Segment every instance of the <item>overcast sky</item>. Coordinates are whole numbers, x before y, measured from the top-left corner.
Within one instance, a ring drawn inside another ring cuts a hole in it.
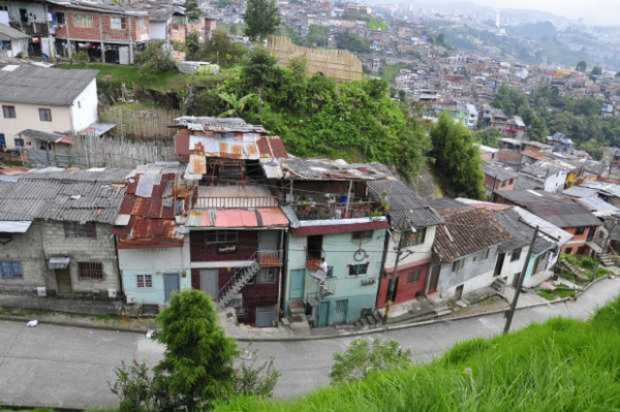
[[[559,15],[575,19],[582,18],[588,23],[593,24],[616,25],[620,25],[620,0],[473,0],[478,3],[501,8],[529,9],[547,11]]]

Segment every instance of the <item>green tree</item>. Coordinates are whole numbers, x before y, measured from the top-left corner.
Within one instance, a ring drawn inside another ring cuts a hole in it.
[[[323,26],[311,24],[307,35],[304,40],[304,44],[309,47],[326,47],[328,44],[328,39],[329,29],[327,26]]]
[[[600,76],[602,73],[602,68],[599,66],[594,66],[591,72],[591,75],[594,76]]]
[[[581,149],[587,152],[596,160],[601,160],[603,157],[603,144],[598,140],[594,139],[590,139],[580,145]]]
[[[168,307],[161,312],[157,320],[160,328],[158,339],[165,346],[164,359],[156,366],[155,371],[158,386],[169,397],[169,406],[175,409],[184,409],[191,411],[208,409],[214,401],[227,398],[234,392],[235,378],[233,363],[236,353],[236,345],[233,339],[226,337],[218,322],[216,306],[207,295],[200,291],[192,289],[174,294]]]
[[[199,54],[201,46],[200,44],[199,33],[195,31],[191,31],[193,32],[188,33],[186,37],[185,46],[188,60],[193,60],[199,58]]]
[[[577,71],[585,73],[587,69],[587,64],[585,61],[581,61],[577,63],[576,68]]]
[[[276,0],[248,0],[246,4],[246,10],[244,15],[245,27],[245,33],[251,40],[262,39],[276,32],[280,23],[280,18]]]
[[[497,147],[499,141],[502,137],[501,132],[494,128],[490,127],[478,131],[474,133],[474,139],[484,145],[492,147]]]
[[[199,7],[198,4],[197,0],[186,0],[185,3],[185,13],[187,18],[189,22],[194,22],[198,20],[199,20],[202,15],[202,12]]]
[[[255,94],[249,94],[239,98],[237,96],[224,92],[222,92],[217,95],[228,105],[228,110],[223,112],[218,116],[223,117],[238,117],[242,116],[245,111],[249,109],[249,107],[255,107],[261,104],[261,98]]]
[[[248,51],[245,46],[241,44],[233,42],[226,33],[220,30],[216,30],[209,41],[205,43],[201,50],[199,55],[201,59],[227,67],[240,63]]]
[[[342,353],[336,353],[334,356],[334,363],[330,373],[330,377],[333,383],[343,383],[350,382],[364,378],[370,373],[377,371],[385,371],[409,367],[413,364],[410,359],[411,355],[410,350],[403,350],[398,342],[393,340],[383,341],[379,339],[375,339],[371,342],[366,339],[356,339],[350,345],[346,351]]]
[[[143,70],[153,73],[160,73],[170,71],[176,71],[176,66],[169,50],[164,48],[163,42],[159,41],[149,42],[144,50],[137,55],[135,61]]]
[[[478,199],[483,197],[483,182],[484,176],[482,170],[479,150],[473,143],[471,132],[459,122],[454,122],[446,112],[440,116],[438,123],[431,129],[432,155],[435,159],[435,169],[446,183],[450,192],[455,196],[462,195]]]
[[[344,31],[337,33],[335,39],[337,47],[340,49],[348,50],[357,53],[366,53],[370,51],[370,46],[369,41],[365,39],[354,33],[347,31]]]

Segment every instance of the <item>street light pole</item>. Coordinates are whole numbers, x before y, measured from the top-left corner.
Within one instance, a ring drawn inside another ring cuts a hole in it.
[[[514,314],[520,294],[524,279],[529,263],[532,253],[533,249],[539,230],[539,226],[536,226],[534,233],[531,240],[529,248],[521,273],[519,274],[518,283],[512,303],[510,309],[506,313],[506,321],[503,333],[506,334],[509,332]]]

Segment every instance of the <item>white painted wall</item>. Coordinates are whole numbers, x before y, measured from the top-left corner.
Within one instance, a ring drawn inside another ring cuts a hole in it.
[[[513,250],[506,253],[503,265],[502,270],[499,277],[506,278],[506,284],[510,284],[514,281],[515,275],[520,273],[522,271],[529,249],[529,245],[522,248],[520,258],[514,261],[511,261],[512,255]]]
[[[87,127],[98,120],[98,103],[96,79],[93,79],[88,85],[74,100],[71,106],[71,111],[72,131],[75,132],[79,131]]]
[[[28,129],[34,129],[46,132],[65,132],[72,131],[71,113],[69,107],[21,104],[0,101],[0,133],[4,134],[6,139],[8,148],[15,148],[14,140],[19,132]],[[3,117],[1,106],[6,105],[15,106],[16,117],[7,119]],[[52,118],[52,122],[40,121],[38,108],[47,108],[51,110]]]
[[[403,267],[412,264],[416,262],[429,260],[432,255],[432,246],[435,238],[436,228],[435,226],[429,226],[426,231],[426,235],[424,243],[406,248],[403,249],[403,255],[405,255],[409,252],[413,252],[403,259],[402,256],[398,267]],[[385,270],[391,270],[394,266],[397,248],[400,237],[400,232],[392,231],[389,241],[388,250],[386,257],[385,266]]]
[[[547,176],[544,183],[544,191],[549,192],[558,192],[564,189],[564,184],[565,186],[567,174],[563,171],[559,171],[558,173]]]

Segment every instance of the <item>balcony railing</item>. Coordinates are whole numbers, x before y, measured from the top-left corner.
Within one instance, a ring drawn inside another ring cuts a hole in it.
[[[256,258],[258,262],[261,267],[278,267],[282,265],[282,250],[258,250],[256,253]]]
[[[341,219],[368,217],[380,212],[375,202],[366,201],[352,202],[347,207],[346,203],[335,202],[333,203],[318,203],[310,201],[308,202],[301,202],[297,203],[295,208],[297,216],[300,220],[318,220]]]
[[[271,208],[279,206],[277,199],[271,196],[245,197],[215,196],[213,197],[199,197],[196,204],[196,208],[200,209],[219,208]]]

